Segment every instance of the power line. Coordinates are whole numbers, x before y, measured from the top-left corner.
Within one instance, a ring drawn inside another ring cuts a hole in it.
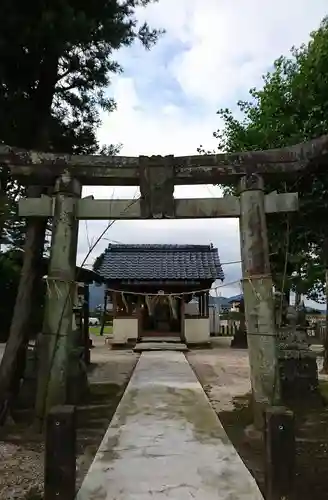
[[[229,282],[220,284],[213,287],[209,287],[201,289],[197,289],[190,291],[186,292],[172,293],[155,293],[127,291],[128,290],[109,288],[105,289],[110,292],[139,296],[157,296],[161,295],[162,296],[177,297],[188,296],[206,292],[214,291],[221,288],[227,287],[234,284],[239,284],[241,280],[239,279]],[[60,279],[56,277],[47,277],[46,280],[49,281],[60,281]],[[76,280],[75,283],[79,283]]]

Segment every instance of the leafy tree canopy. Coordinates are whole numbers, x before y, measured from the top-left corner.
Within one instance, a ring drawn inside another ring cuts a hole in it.
[[[36,147],[36,142],[43,142],[46,147],[66,151],[71,148],[76,153],[83,153],[87,147],[95,148],[96,142],[94,138],[95,126],[99,124],[99,109],[110,111],[116,106],[105,90],[110,83],[110,74],[123,70],[113,58],[113,51],[123,46],[127,46],[137,39],[148,49],[156,42],[159,33],[149,28],[146,23],[139,27],[135,13],[138,6],[145,6],[154,0],[102,0],[95,2],[83,0],[50,0],[46,2],[38,0],[28,4],[22,0],[3,0],[0,5],[0,16],[7,21],[1,24],[0,37],[0,140],[12,145],[29,148]],[[78,135],[83,137],[82,149],[76,144]]]
[[[227,152],[276,148],[291,145],[317,137],[328,132],[328,81],[326,76],[328,71],[328,18],[325,18],[317,31],[311,32],[310,41],[298,48],[292,47],[290,57],[281,56],[273,63],[273,70],[263,76],[263,87],[259,89],[253,88],[249,91],[251,97],[246,101],[238,101],[236,110],[222,109],[217,112],[223,122],[223,127],[213,134],[218,140],[218,149]],[[288,220],[281,217],[270,217],[268,225],[273,271],[276,282],[279,286],[287,262],[287,285],[316,300],[322,296],[324,277],[323,266],[327,253],[322,250],[327,248],[328,228],[326,221],[328,202],[328,177],[322,164],[311,171],[292,180],[284,177],[266,184],[267,191],[298,191],[300,200],[300,208],[298,213],[288,216]],[[293,271],[297,271],[298,277],[288,279]],[[204,152],[201,146],[199,151]]]
[[[54,0],[26,2],[22,0],[1,0],[0,5],[0,16],[2,20],[0,31],[0,143],[23,148],[47,150],[77,154],[103,152],[108,155],[118,153],[119,147],[110,145],[100,149],[96,136],[97,129],[100,124],[100,110],[111,111],[115,109],[115,103],[108,93],[112,73],[123,71],[115,60],[114,51],[137,40],[148,49],[155,43],[160,33],[147,25],[138,23],[137,15],[139,7],[144,7],[156,0],[101,0],[92,2],[84,0]],[[22,232],[23,221],[17,219],[17,199],[24,192],[10,177],[8,169],[0,165],[0,242],[20,245],[23,239]]]
[[[106,250],[105,250],[98,256],[97,257],[94,262],[92,268],[94,272],[99,272],[99,270],[101,267],[105,256]]]

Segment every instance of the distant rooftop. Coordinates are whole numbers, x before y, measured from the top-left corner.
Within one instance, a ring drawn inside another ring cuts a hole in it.
[[[217,249],[210,245],[171,245],[149,244],[136,245],[122,244],[110,244],[106,250],[98,272],[105,280],[133,280],[138,281],[155,280],[178,280],[191,281],[224,279],[224,274],[221,265]]]
[[[243,300],[243,294],[239,294],[234,296],[233,296],[229,298],[229,301],[230,303],[235,302],[239,302]]]

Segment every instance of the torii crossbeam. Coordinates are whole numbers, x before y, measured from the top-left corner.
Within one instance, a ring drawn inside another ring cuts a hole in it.
[[[179,157],[169,156],[134,157],[120,156],[90,155],[74,155],[25,151],[0,145],[0,163],[10,166],[13,175],[24,184],[40,184],[53,186],[55,181],[66,169],[70,170],[72,176],[78,179],[82,185],[139,185],[139,168],[143,165],[150,167],[162,167],[174,169],[174,184],[215,184],[235,182],[235,178],[256,173],[264,177],[276,174],[294,175],[303,171],[312,164],[320,162],[328,156],[328,134],[319,138],[308,142],[285,148],[229,154],[221,154],[186,156]]]

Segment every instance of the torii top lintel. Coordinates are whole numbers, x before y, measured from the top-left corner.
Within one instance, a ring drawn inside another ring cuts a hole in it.
[[[140,177],[140,170],[145,168],[170,167],[174,178],[174,184],[210,184],[233,183],[236,178],[248,174],[257,173],[265,176],[275,174],[295,174],[306,169],[309,165],[321,162],[328,157],[328,134],[314,140],[289,147],[260,151],[243,152],[231,154],[219,154],[176,157],[172,156],[131,157],[121,156],[89,155],[73,155],[49,153],[21,150],[0,144],[0,164],[4,164],[10,167],[12,175],[24,184],[39,184],[52,186],[59,175],[64,171],[69,170],[74,177],[78,178],[83,185],[139,185]]]

